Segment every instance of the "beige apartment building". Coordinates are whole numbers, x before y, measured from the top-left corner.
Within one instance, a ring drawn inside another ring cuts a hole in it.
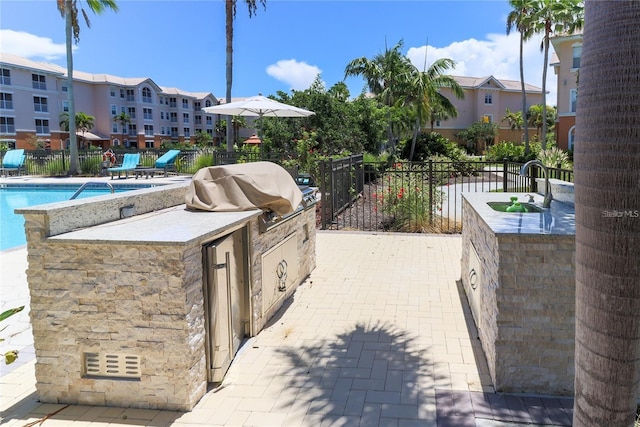
[[[465,91],[465,99],[457,99],[448,88],[442,88],[441,93],[451,100],[458,112],[458,117],[435,123],[434,130],[452,140],[456,140],[456,134],[465,129],[475,122],[484,121],[496,123],[498,127],[498,135],[495,142],[504,141],[522,142],[525,134],[523,129],[511,130],[509,123],[503,120],[506,114],[507,107],[512,112],[522,111],[521,81],[499,79],[493,76],[483,77],[472,77],[452,76]],[[527,111],[530,106],[542,103],[542,89],[529,84],[525,84]],[[530,136],[536,132],[535,128],[530,128]]]
[[[74,70],[74,92],[76,113],[83,112],[95,118],[94,127],[83,135],[79,132],[79,144],[83,146],[92,145],[104,148],[122,146],[136,148],[158,148],[163,140],[183,142],[189,140],[198,132],[209,133],[216,141],[215,125],[219,115],[204,114],[200,108],[218,104],[218,99],[211,93],[197,93],[159,86],[150,78],[126,78],[102,74],[92,74]],[[66,148],[68,144],[68,132],[61,132],[61,114],[68,111],[66,69],[56,65],[32,61],[18,56],[2,53],[0,57],[0,142],[6,143],[11,148],[35,149],[40,144],[52,149]],[[120,123],[114,118],[124,111],[130,118],[130,123]]]
[[[556,127],[556,138],[558,147],[567,150],[572,150],[574,145],[576,108],[578,89],[578,77],[582,48],[582,32],[577,32],[570,35],[561,35],[553,37],[551,40],[555,53],[550,65],[554,68],[554,71],[557,76],[557,107],[558,111]]]

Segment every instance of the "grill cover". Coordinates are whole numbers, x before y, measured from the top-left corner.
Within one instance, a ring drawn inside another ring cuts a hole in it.
[[[243,211],[258,208],[272,211],[279,215],[285,215],[291,213],[298,207],[302,200],[302,194],[294,180],[286,170],[277,164],[269,162],[254,162],[250,163],[216,166],[199,169],[193,177],[188,191],[185,198],[187,209],[211,211]]]

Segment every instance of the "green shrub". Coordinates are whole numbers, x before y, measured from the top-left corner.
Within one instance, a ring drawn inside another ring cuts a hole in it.
[[[467,157],[467,152],[455,142],[453,142],[436,132],[431,132],[419,135],[416,141],[415,151],[413,157],[413,161],[424,161],[434,156],[443,156],[453,160],[460,160]],[[410,154],[412,139],[401,142],[400,150],[402,158],[408,159]]]
[[[200,152],[197,156],[192,166],[187,170],[185,172],[190,174],[194,174],[199,170],[206,167],[213,166],[214,161],[214,157],[213,152]],[[176,166],[177,170],[182,171],[181,164],[178,163],[180,159],[176,159]]]
[[[87,157],[83,159],[80,159],[80,168],[83,175],[99,175],[102,161],[101,157],[95,156],[90,156],[92,157]]]
[[[537,156],[537,157],[543,164],[549,168],[555,168],[559,167],[562,169],[570,169],[574,168],[569,159],[568,153],[556,147],[552,147],[545,150],[540,151]]]
[[[486,161],[498,161],[502,162],[506,161],[513,162],[524,162],[524,153],[525,149],[524,145],[515,144],[515,143],[507,141],[502,141],[496,144],[495,144],[488,149],[486,153]]]

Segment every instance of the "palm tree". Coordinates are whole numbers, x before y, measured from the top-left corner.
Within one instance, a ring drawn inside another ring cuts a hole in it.
[[[533,35],[529,20],[530,6],[530,0],[508,0],[513,9],[509,14],[507,18],[506,30],[506,34],[509,35],[512,29],[517,29],[520,35],[519,40],[519,56],[520,74],[522,98],[522,104],[521,117],[527,110],[526,95],[524,73],[524,59],[523,50],[524,42],[528,40]],[[525,156],[530,152],[528,125],[524,127],[525,151]]]
[[[388,107],[387,135],[389,148],[394,146],[394,138],[392,122],[392,109],[401,101],[409,86],[411,77],[415,68],[406,56],[400,52],[404,42],[401,40],[391,49],[386,48],[384,54],[379,54],[370,59],[362,57],[353,60],[345,67],[345,77],[352,76],[363,76],[369,89],[383,105]]]
[[[60,120],[59,124],[61,130],[69,132],[72,127],[76,129],[76,132],[81,130],[82,134],[82,138],[84,139],[84,134],[88,131],[93,128],[94,124],[95,117],[88,115],[83,112],[79,112],[75,114],[75,119],[73,123],[69,120],[69,113],[65,112],[60,114]]]
[[[131,118],[127,113],[123,112],[121,112],[121,113],[113,118],[114,122],[115,122],[121,125],[122,133],[122,135],[121,144],[124,145],[124,140],[125,126],[130,123],[131,123]]]
[[[523,128],[524,124],[524,120],[521,111],[515,112],[511,111],[507,106],[505,115],[501,121],[506,121],[509,125],[512,131],[518,130]]]
[[[69,107],[69,117],[75,117],[75,109],[73,83],[73,66],[72,37],[76,44],[79,42],[80,30],[78,8],[78,0],[57,0],[57,7],[63,18],[65,18],[66,42],[67,72],[67,84]],[[79,173],[79,164],[76,131],[74,120],[69,122],[70,150],[70,162],[69,175],[75,175]],[[86,0],[87,4],[92,12],[96,14],[100,14],[108,8],[114,11],[119,10],[115,0]],[[90,22],[85,9],[80,9],[84,18],[86,24],[90,29]]]
[[[234,143],[237,144],[238,142],[238,136],[240,128],[246,127],[247,123],[246,118],[242,116],[233,116],[231,123],[234,131],[235,140]]]
[[[78,112],[75,116],[75,123],[76,129],[82,133],[82,137],[83,141],[82,146],[84,146],[86,140],[85,133],[93,128],[94,124],[95,117],[88,115],[83,112]]]
[[[233,75],[233,21],[236,15],[236,10],[237,0],[225,0],[226,34],[226,102],[231,103],[231,94]],[[233,151],[233,127],[229,125],[226,129],[227,143],[227,151]],[[245,0],[246,6],[247,4],[250,19],[257,11],[257,0]],[[258,0],[265,10],[266,10],[266,0]],[[232,117],[227,115],[227,122],[232,123]]]
[[[428,120],[431,121],[432,113],[436,112],[443,113],[451,117],[457,117],[457,111],[455,107],[448,98],[440,93],[439,89],[443,87],[450,88],[453,95],[460,99],[464,98],[464,90],[453,77],[443,74],[448,70],[455,67],[455,62],[447,58],[440,58],[433,63],[426,71],[421,72],[412,65],[414,71],[410,81],[409,91],[406,100],[414,106],[416,117],[409,160],[412,160],[418,135],[421,131],[423,123]]]
[[[591,0],[585,3],[585,24],[580,69],[580,93],[576,115],[575,181],[576,227],[576,325],[574,426],[633,426],[637,402],[638,382],[640,378],[640,292],[638,255],[640,251],[640,193],[637,186],[640,181],[640,139],[637,132],[640,127],[640,85],[637,80],[640,73],[640,1],[606,2]]]
[[[534,33],[544,33],[541,49],[544,55],[542,85],[542,93],[543,97],[542,102],[542,122],[541,137],[542,149],[546,149],[546,142],[547,124],[546,117],[547,113],[546,108],[546,81],[548,65],[549,47],[551,34],[568,33],[570,34],[582,28],[584,19],[583,0],[533,0],[531,3],[530,15],[525,21],[527,28]]]

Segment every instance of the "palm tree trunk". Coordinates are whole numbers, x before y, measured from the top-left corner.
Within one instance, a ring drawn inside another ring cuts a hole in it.
[[[632,426],[640,387],[640,265],[638,259],[640,252],[640,132],[640,60],[640,2],[632,1],[607,2],[588,0],[585,6],[585,24],[576,125],[575,175],[576,215],[576,325],[574,426]]]
[[[235,2],[237,0],[225,0],[226,32],[226,102],[230,104],[232,95],[231,92],[232,88],[233,70],[233,26]],[[231,124],[232,120],[232,116],[226,116],[227,124],[226,128],[227,150],[229,152],[233,151],[233,128]]]
[[[544,44],[544,60],[543,65],[542,88],[542,120],[541,145],[543,150],[546,149],[547,117],[546,104],[546,86],[547,74],[548,62],[549,44],[550,30],[548,26],[545,31]]]
[[[70,160],[69,175],[76,175],[80,173],[79,165],[77,141],[75,117],[74,87],[73,84],[73,63],[72,40],[72,0],[65,0],[65,26],[66,48],[67,70],[68,75],[67,79],[69,110],[69,125],[68,125],[70,145]]]
[[[525,155],[528,155],[530,150],[527,118],[526,91],[524,76],[524,65],[523,54],[524,36],[522,32],[520,32],[520,44],[519,48],[520,58],[520,75],[522,95],[522,112],[524,124],[525,151]]]

